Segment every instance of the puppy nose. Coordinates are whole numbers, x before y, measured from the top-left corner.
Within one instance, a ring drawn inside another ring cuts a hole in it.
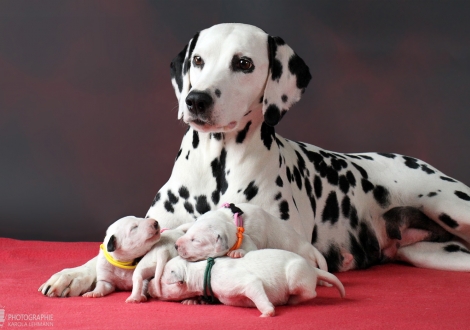
[[[159,225],[158,221],[155,220],[154,225],[154,227],[157,231],[159,229]]]
[[[203,114],[209,111],[213,104],[213,98],[207,92],[197,91],[193,91],[188,94],[185,101],[189,111],[195,114]]]

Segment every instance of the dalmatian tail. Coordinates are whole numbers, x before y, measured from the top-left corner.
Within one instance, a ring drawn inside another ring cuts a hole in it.
[[[340,293],[341,297],[344,298],[345,296],[345,290],[343,285],[338,278],[334,275],[326,271],[324,271],[320,269],[316,269],[317,275],[317,281],[322,281],[331,284],[337,288]]]

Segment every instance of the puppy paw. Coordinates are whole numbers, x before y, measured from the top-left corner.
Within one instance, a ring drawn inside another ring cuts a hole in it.
[[[128,297],[125,302],[128,303],[139,303],[147,301],[147,297],[144,295],[142,295],[138,297],[133,297],[132,295]]]
[[[92,291],[85,293],[81,296],[83,297],[90,298],[100,298],[104,296],[103,293],[99,292],[95,292]]]
[[[247,253],[243,250],[239,249],[237,250],[231,251],[226,255],[232,258],[241,258]]]
[[[203,304],[201,300],[196,298],[189,298],[191,299],[186,299],[180,302],[183,304],[186,305],[196,305]]]
[[[275,310],[274,308],[271,308],[267,309],[263,312],[262,313],[260,316],[261,317],[270,317],[275,316]]]

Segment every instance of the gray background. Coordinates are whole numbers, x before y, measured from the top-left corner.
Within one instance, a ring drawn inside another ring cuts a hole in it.
[[[101,240],[108,225],[119,217],[130,214],[144,216],[155,194],[168,178],[185,128],[177,119],[176,101],[169,78],[169,63],[197,31],[222,22],[240,22],[256,25],[275,36],[281,36],[309,65],[313,78],[301,102],[292,108],[276,129],[284,136],[341,152],[395,152],[423,159],[452,177],[470,184],[470,19],[470,6],[467,1],[164,1],[3,1],[0,8],[0,236],[24,239],[59,240]]]

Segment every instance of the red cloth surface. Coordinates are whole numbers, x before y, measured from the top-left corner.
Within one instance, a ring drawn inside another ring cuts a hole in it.
[[[32,327],[28,321],[22,321],[25,329],[195,329],[396,329],[470,329],[470,274],[464,273],[422,269],[396,264],[383,265],[364,270],[336,274],[346,287],[346,298],[341,299],[335,288],[318,287],[317,297],[308,303],[296,306],[277,306],[275,318],[260,318],[256,308],[243,308],[219,305],[202,306],[188,306],[178,303],[153,300],[139,304],[125,304],[129,292],[117,292],[103,298],[94,299],[81,297],[67,298],[47,298],[37,291],[38,287],[54,273],[67,267],[72,267],[82,264],[97,254],[100,242],[73,243],[25,241],[0,238],[0,309],[5,309],[5,321],[2,329],[13,329],[11,317],[20,314],[39,314],[52,315],[51,327]]]

